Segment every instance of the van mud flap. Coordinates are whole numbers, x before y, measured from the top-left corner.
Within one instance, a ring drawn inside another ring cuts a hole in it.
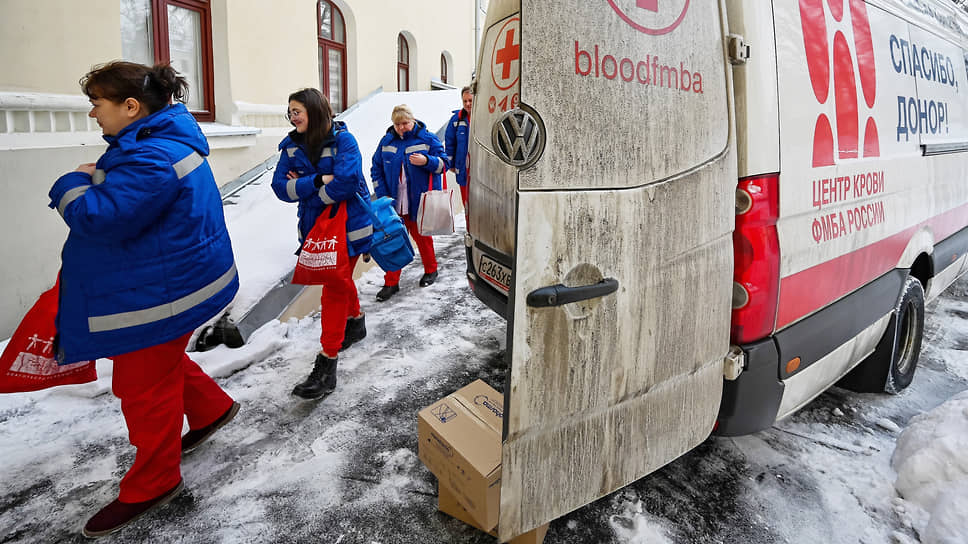
[[[775,341],[772,337],[765,340],[742,347],[748,365],[736,380],[724,380],[723,396],[714,434],[721,436],[738,436],[754,433],[771,427],[775,421],[783,397],[784,385],[779,379],[777,366],[779,358]]]

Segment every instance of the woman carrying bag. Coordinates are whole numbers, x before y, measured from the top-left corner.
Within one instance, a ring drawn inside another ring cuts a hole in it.
[[[436,135],[427,130],[423,121],[415,120],[412,110],[406,105],[399,105],[393,108],[391,117],[393,123],[379,143],[372,158],[371,175],[375,194],[379,197],[386,196],[395,199],[396,210],[416,243],[424,268],[424,273],[419,282],[421,288],[435,283],[438,275],[432,237],[421,235],[416,221],[422,194],[431,188],[441,190],[441,174],[446,168],[444,148]],[[384,285],[376,296],[378,301],[385,301],[399,291],[400,270],[385,271]]]
[[[193,330],[220,313],[238,292],[239,282],[218,188],[206,158],[210,148],[198,124],[183,104],[171,102],[187,95],[187,82],[168,65],[150,67],[128,62],[114,62],[94,68],[80,82],[93,107],[88,116],[96,119],[109,146],[95,164],[85,164],[59,178],[50,190],[50,207],[58,210],[70,230],[62,252],[56,348],[58,362],[65,364],[103,357],[113,359],[112,391],[119,399],[131,442],[136,448],[135,461],[121,481],[118,497],[92,517],[82,529],[87,538],[109,534],[176,497],[184,489],[180,469],[181,455],[194,449],[235,416],[239,406],[184,351]],[[180,436],[185,416],[191,431]]]
[[[325,213],[323,220],[345,213],[345,237],[349,263],[339,278],[324,283],[321,298],[321,351],[317,354],[311,374],[293,389],[292,394],[305,399],[316,399],[335,391],[338,352],[366,337],[365,316],[360,306],[358,295],[352,273],[359,256],[369,250],[373,231],[368,205],[369,193],[362,170],[362,157],[356,141],[343,122],[334,121],[331,107],[326,97],[316,89],[306,88],[291,94],[288,100],[288,117],[294,128],[279,145],[281,155],[273,175],[272,188],[279,199],[286,202],[298,202],[298,223],[300,250],[317,221]]]

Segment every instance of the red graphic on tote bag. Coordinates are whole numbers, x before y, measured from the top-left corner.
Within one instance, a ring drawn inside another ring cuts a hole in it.
[[[63,365],[59,365],[54,357],[54,340],[57,334],[55,321],[58,308],[59,286],[55,282],[55,286],[41,295],[25,316],[0,356],[0,393],[35,391],[59,385],[86,383],[97,379],[95,361],[86,361]]]
[[[346,228],[347,215],[345,202],[341,202],[324,209],[303,243],[292,278],[291,283],[302,285],[324,285],[328,283],[340,281],[352,274],[349,262]]]

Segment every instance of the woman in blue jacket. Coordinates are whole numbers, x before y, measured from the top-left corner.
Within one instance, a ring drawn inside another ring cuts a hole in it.
[[[379,143],[372,158],[371,177],[376,195],[380,197],[386,196],[395,199],[396,210],[404,222],[419,251],[425,272],[418,283],[422,288],[435,282],[438,275],[432,237],[420,235],[416,219],[422,194],[428,190],[431,183],[436,190],[441,189],[441,174],[446,168],[444,149],[436,135],[427,130],[424,123],[415,119],[411,109],[406,105],[399,105],[393,108],[391,117],[393,123]],[[384,285],[376,296],[378,301],[387,300],[399,291],[400,270],[385,272]]]
[[[327,98],[316,89],[308,88],[289,95],[287,116],[294,128],[279,145],[280,157],[273,176],[272,187],[277,197],[286,202],[297,202],[299,241],[301,246],[320,215],[331,205],[345,201],[347,214],[346,228],[350,263],[348,274],[340,281],[323,286],[321,298],[321,351],[317,354],[311,374],[293,389],[293,394],[306,399],[316,399],[335,390],[338,352],[366,337],[365,316],[361,308],[352,272],[360,255],[369,251],[373,232],[372,222],[368,208],[369,193],[362,170],[362,157],[355,139],[343,122],[333,121],[333,113]]]
[[[179,467],[182,454],[192,450],[235,416],[239,406],[184,352],[193,330],[221,312],[237,293],[239,282],[219,192],[207,160],[209,146],[197,123],[183,104],[171,102],[187,95],[187,82],[168,65],[150,67],[128,62],[113,62],[93,69],[80,82],[93,106],[89,116],[96,119],[109,146],[95,164],[85,164],[59,178],[50,190],[50,206],[59,212],[70,230],[63,249],[57,324],[57,359],[64,364],[104,357],[113,359],[112,391],[119,397],[131,444],[137,448],[134,463],[121,481],[119,496],[86,522],[83,534],[91,538],[114,532],[141,515],[170,501],[184,488]],[[181,432],[186,415],[190,431],[182,438]]]

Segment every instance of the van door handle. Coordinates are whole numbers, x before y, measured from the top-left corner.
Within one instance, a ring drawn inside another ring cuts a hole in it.
[[[528,294],[526,298],[527,305],[531,307],[552,307],[585,300],[602,297],[617,291],[619,282],[613,278],[606,278],[595,284],[575,287],[568,287],[561,284],[539,288]]]

